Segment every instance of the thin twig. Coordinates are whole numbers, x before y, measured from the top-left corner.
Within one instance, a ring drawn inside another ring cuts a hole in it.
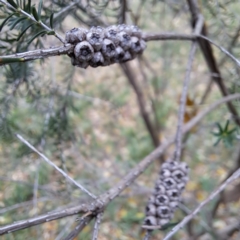
[[[73,179],[66,174],[63,170],[58,167],[50,160],[43,154],[41,153],[33,146],[26,140],[20,135],[18,134],[16,134],[16,137],[22,142],[44,159],[47,163],[53,167],[72,183],[84,192],[86,193],[94,199],[98,198],[97,197],[86,189],[80,184],[78,183]]]
[[[240,60],[239,60],[235,57],[228,51],[224,48],[213,41],[207,37],[202,35],[199,35],[199,37],[206,40],[210,43],[216,47],[229,57],[231,60],[232,58],[232,61],[236,63],[239,68],[240,66]]]
[[[174,143],[174,138],[173,136],[168,139],[169,140],[164,142],[141,161],[137,166],[130,170],[128,174],[108,191],[102,195],[97,199],[95,201],[88,204],[83,204],[68,208],[64,210],[58,211],[52,213],[48,213],[34,218],[24,220],[1,227],[0,228],[0,235],[26,228],[46,222],[62,218],[80,213],[85,213],[91,211],[95,211],[105,207],[125,189],[153,162],[160,157],[163,153],[170,145]],[[185,134],[189,131],[198,123],[209,113],[216,109],[220,105],[232,100],[240,99],[240,94],[235,94],[222,98],[209,106],[209,107],[202,111],[185,125],[183,128],[183,134]]]
[[[182,93],[180,101],[180,105],[178,115],[178,120],[176,136],[176,146],[174,155],[174,159],[175,161],[179,161],[180,159],[182,147],[182,131],[181,131],[183,124],[187,95],[188,88],[190,80],[190,76],[192,68],[194,58],[197,47],[197,43],[195,42],[193,42],[191,48],[188,60],[187,66],[185,80],[184,78]],[[201,14],[196,25],[195,30],[195,34],[200,34],[198,33],[202,30],[203,24],[203,16],[202,18]]]
[[[229,95],[229,92],[225,84],[225,82],[221,75],[221,72],[217,64],[216,58],[215,57],[213,51],[212,45],[213,41],[209,42],[207,36],[207,25],[204,23],[202,30],[198,38],[198,42],[206,62],[209,69],[212,75],[212,78],[215,82],[219,88],[220,91],[223,96],[225,96]],[[194,28],[201,14],[200,9],[198,5],[198,1],[196,0],[187,0],[192,19],[192,25]],[[239,127],[240,125],[240,119],[238,115],[238,112],[234,105],[230,102],[228,102],[227,105],[229,111],[233,116],[233,118],[235,122]],[[230,58],[235,61],[238,66],[238,59],[236,62],[236,58]],[[228,51],[221,47],[220,50],[224,50],[224,52],[228,52]],[[232,54],[228,53],[228,57],[232,56],[230,55]],[[215,44],[215,46],[219,46]]]
[[[76,237],[78,236],[78,235],[91,220],[92,220],[93,216],[91,215],[83,218],[82,218],[80,222],[75,229],[68,234],[66,238],[63,239],[65,240],[72,240]]]
[[[27,18],[32,20],[34,22],[41,25],[42,27],[48,31],[53,31],[53,29],[50,28],[41,21],[37,21],[32,15],[26,12],[22,9],[20,8],[16,8],[12,6],[12,5],[8,3],[3,0],[0,0],[1,4],[2,3],[9,8],[14,10],[15,11],[20,13],[27,17]],[[64,43],[64,39],[56,32],[54,31],[54,35],[63,43]]]
[[[97,240],[98,238],[98,234],[101,221],[103,216],[103,212],[102,212],[98,214],[97,214],[95,222],[94,227],[93,233],[92,240]]]
[[[238,169],[238,170],[234,172],[234,174],[230,177],[222,184],[212,193],[210,194],[208,198],[207,198],[202,202],[198,205],[198,206],[192,213],[187,216],[178,224],[167,234],[163,240],[167,240],[171,238],[174,234],[186,225],[195,215],[199,213],[202,208],[211,201],[221,192],[231,183],[235,180],[240,177],[240,169]]]

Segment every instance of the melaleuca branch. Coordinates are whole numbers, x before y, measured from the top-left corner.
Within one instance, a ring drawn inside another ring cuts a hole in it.
[[[0,235],[30,227],[36,225],[46,222],[74,215],[81,213],[90,213],[95,216],[100,212],[114,199],[125,189],[132,184],[132,182],[146,170],[148,166],[161,156],[167,148],[174,143],[175,138],[172,136],[165,142],[157,148],[142,160],[137,166],[130,170],[128,174],[112,188],[108,191],[97,198],[97,199],[90,203],[78,205],[67,209],[43,215],[13,223],[6,226],[0,227]],[[184,126],[182,129],[182,134],[186,134],[208,114],[210,113],[220,105],[240,98],[240,94],[234,94],[223,98],[217,101],[201,112],[186,124]],[[229,180],[227,180],[227,184],[225,184],[221,187],[221,191],[229,184]],[[184,222],[185,225],[188,222]],[[204,205],[207,203],[205,201]],[[216,196],[216,192],[214,196]]]
[[[13,55],[4,56],[0,56],[0,65],[9,64],[9,63],[18,62],[23,62],[35,60],[60,55],[64,55],[72,52],[74,47],[75,46],[73,46],[69,44],[65,44],[64,46],[57,47],[46,49],[40,49],[26,52],[13,54]]]
[[[59,55],[67,55],[65,54],[71,55],[74,51],[75,45],[66,43],[63,46],[55,47],[47,49],[40,49],[26,52],[13,54],[4,56],[0,56],[0,66],[3,65],[15,62],[22,62],[31,61],[39,59],[42,59]],[[147,33],[143,33],[142,35],[142,39],[147,42],[152,41],[176,40],[192,41],[198,39],[198,38],[203,39],[211,43],[224,53],[231,59],[239,66],[240,66],[240,61],[225,49],[214,42],[210,39],[204,36],[195,34],[190,34],[166,33],[161,33],[155,34]]]

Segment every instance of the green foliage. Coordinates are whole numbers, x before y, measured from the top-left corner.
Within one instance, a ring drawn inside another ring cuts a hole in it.
[[[218,122],[217,124],[218,132],[212,132],[212,133],[216,138],[217,136],[217,140],[214,145],[215,146],[217,146],[220,141],[222,141],[226,147],[231,147],[233,145],[233,141],[236,139],[235,134],[235,133],[237,129],[236,127],[230,130],[229,127],[229,120],[228,119],[224,127],[222,127]]]

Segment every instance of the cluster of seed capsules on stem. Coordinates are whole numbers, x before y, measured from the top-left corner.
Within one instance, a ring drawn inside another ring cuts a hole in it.
[[[159,173],[159,178],[156,182],[155,187],[153,193],[149,199],[146,208],[146,216],[144,220],[143,228],[147,228],[152,229],[159,228],[159,229],[170,222],[174,215],[175,210],[178,206],[181,197],[182,191],[183,191],[188,180],[188,173],[189,169],[187,164],[184,162],[178,162],[169,160],[163,163]]]
[[[111,26],[106,28],[98,27],[100,26],[94,27],[88,30],[83,28],[74,28],[66,32],[65,38],[65,42],[75,45],[73,53],[70,53],[69,56],[71,59],[72,65],[77,66],[82,68],[103,66],[107,66],[114,63],[122,63],[134,59],[138,55],[142,53],[146,47],[146,43],[142,38],[142,33],[140,29],[136,26],[130,26],[122,24],[117,26]]]

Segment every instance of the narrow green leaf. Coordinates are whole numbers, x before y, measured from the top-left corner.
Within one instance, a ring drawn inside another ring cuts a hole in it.
[[[43,34],[46,34],[47,32],[48,31],[44,30],[42,31],[41,31],[34,35],[28,42],[29,45],[34,39]]]
[[[220,124],[218,122],[217,125],[219,129],[219,130],[222,134],[223,130]]]
[[[28,12],[31,13],[31,0],[28,0]]]
[[[230,135],[238,129],[236,128],[233,129],[229,131],[228,132],[229,136]]]
[[[224,130],[224,132],[226,132],[228,128],[229,122],[229,120],[227,120]]]
[[[20,39],[29,28],[35,24],[36,23],[32,23],[28,25],[22,32],[18,37],[17,40],[18,42]]]
[[[32,5],[31,11],[32,9],[32,14],[37,21],[39,21],[39,16],[38,16],[36,8],[33,6]]]
[[[7,17],[2,23],[0,26],[0,33],[2,29],[6,23],[15,13],[13,13]]]
[[[20,18],[15,20],[15,21],[12,25],[10,29],[10,30],[14,29],[15,26],[22,21],[23,21],[27,18],[26,17],[22,17]]]
[[[41,15],[42,5],[42,0],[40,0],[38,7],[38,13],[39,21],[41,19]]]
[[[18,5],[12,0],[7,0],[8,3],[12,6],[17,9],[18,7]]]
[[[54,14],[53,12],[50,16],[50,26],[53,30],[53,18]]]

